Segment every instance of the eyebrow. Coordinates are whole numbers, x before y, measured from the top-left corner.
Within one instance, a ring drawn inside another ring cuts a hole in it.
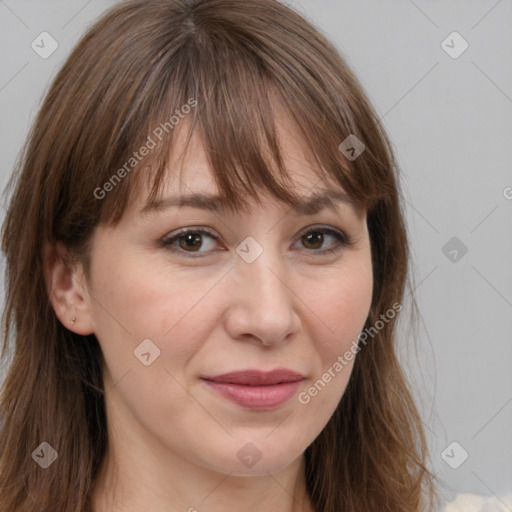
[[[227,204],[220,196],[212,194],[194,193],[192,194],[171,197],[159,198],[152,201],[147,204],[140,211],[140,215],[145,216],[174,208],[188,207],[193,208],[218,212],[224,212],[229,209]],[[292,211],[297,215],[307,216],[316,214],[326,208],[330,209],[337,213],[336,203],[343,203],[353,207],[355,206],[354,201],[345,192],[338,190],[328,190],[317,192],[300,201],[292,206]]]

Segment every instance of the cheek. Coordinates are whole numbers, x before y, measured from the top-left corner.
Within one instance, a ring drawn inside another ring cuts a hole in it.
[[[370,309],[373,290],[373,277],[369,258],[356,259],[352,265],[345,265],[343,270],[337,269],[330,278],[322,281],[322,289],[315,294],[308,295],[308,304],[317,315],[312,321],[311,336],[315,353],[314,375],[307,385],[297,397],[305,424],[309,423],[317,436],[330,418],[344,393],[349,381],[358,350],[358,339],[363,328]]]
[[[322,357],[324,364],[342,354],[357,340],[363,328],[370,309],[373,291],[373,280],[371,264],[367,258],[362,258],[351,265],[347,265],[341,270],[334,271],[328,278],[321,281],[322,286],[317,289],[316,293],[309,292],[307,304],[316,314],[318,318],[315,324],[316,334],[311,337],[315,342],[317,351]]]
[[[215,311],[211,306],[211,297],[215,295],[215,284],[219,277],[205,274],[201,278],[186,272],[160,266],[156,269],[149,266],[140,269],[141,256],[104,260],[98,265],[94,283],[98,294],[94,312],[97,326],[96,333],[102,347],[113,380],[120,379],[129,368],[132,373],[130,379],[140,379],[141,386],[155,379],[170,380],[164,369],[180,380],[189,361],[198,351],[211,332]],[[151,340],[160,352],[154,363],[147,368],[134,357],[134,353],[145,339]],[[163,373],[159,376],[151,369],[159,368]]]
[[[141,258],[105,259],[97,264],[94,283],[95,290],[94,311],[97,329],[96,334],[103,351],[108,371],[109,387],[116,390],[130,411],[149,429],[164,429],[171,419],[169,415],[180,411],[185,420],[191,415],[200,414],[199,406],[184,389],[186,367],[189,361],[197,352],[208,335],[211,325],[205,313],[205,296],[214,283],[209,280],[195,280],[188,274],[147,267],[140,268]],[[151,363],[147,366],[136,356],[149,352]]]
[[[95,262],[93,289],[93,304],[94,314],[103,326],[115,323],[134,338],[162,338],[181,322],[186,322],[188,313],[193,310],[201,295],[206,294],[208,282],[197,285],[193,276],[175,271],[161,265],[154,267],[144,259],[144,254],[132,253],[120,249],[117,258],[99,256]],[[108,253],[116,254],[115,248]]]

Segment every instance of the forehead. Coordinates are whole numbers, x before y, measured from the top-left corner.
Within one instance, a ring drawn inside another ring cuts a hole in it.
[[[166,175],[164,179],[163,194],[167,195],[171,193],[182,195],[186,195],[194,193],[209,194],[219,194],[217,182],[202,144],[198,143],[189,147],[184,155],[178,159],[172,157],[166,169]],[[291,145],[283,148],[283,160],[287,173],[286,178],[280,178],[281,182],[301,196],[305,195],[319,182],[320,178],[314,164],[310,162],[300,147]],[[269,163],[269,168],[274,171],[273,176],[279,179],[275,168]],[[333,189],[335,184],[331,183]]]
[[[174,186],[164,187],[163,192],[156,197],[145,202],[137,213],[142,217],[150,216],[161,212],[185,207],[224,214],[233,214],[233,208],[218,192],[211,171],[206,165],[203,169],[195,167],[189,172],[185,171],[184,176],[178,180],[174,180]],[[318,187],[316,183],[308,183],[308,188],[303,185],[304,181],[298,180],[301,184],[297,185],[296,194],[300,197],[292,206],[292,211],[297,215],[313,215],[327,208],[335,212],[341,204],[357,210],[356,206],[347,193],[338,186],[329,188]],[[244,198],[244,210],[253,211],[253,206],[248,203],[255,201],[259,206],[258,211],[261,211],[261,203],[276,202],[277,198],[271,197],[266,193],[267,199],[263,198],[261,194],[254,198]]]
[[[138,194],[138,212],[145,214],[163,207],[186,206],[220,210],[224,209],[222,203],[216,180],[203,143],[197,131],[190,133],[190,140],[185,139],[186,130],[179,130],[169,152],[167,164],[159,192],[151,201],[147,200],[148,192],[147,188]],[[302,205],[301,214],[314,213],[321,206],[332,206],[332,200],[336,200],[351,203],[350,199],[338,183],[331,179],[326,179],[325,172],[319,173],[319,165],[315,160],[312,152],[284,116],[277,120],[277,129],[281,156],[286,170],[286,176],[279,175],[270,154],[263,145],[261,150],[275,178],[298,198],[297,204],[300,209],[302,200],[311,199],[308,203]],[[259,193],[254,199],[258,203],[265,202]],[[321,191],[329,191],[322,195]]]

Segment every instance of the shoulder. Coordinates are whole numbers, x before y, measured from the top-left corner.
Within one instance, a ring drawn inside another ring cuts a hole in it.
[[[500,498],[493,496],[485,496],[467,493],[461,493],[456,495],[455,499],[447,503],[441,512],[509,512],[512,508],[512,493]]]

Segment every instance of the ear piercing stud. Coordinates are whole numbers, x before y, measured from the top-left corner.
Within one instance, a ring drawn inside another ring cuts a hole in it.
[[[76,312],[75,310],[75,315],[74,313],[72,320],[71,318],[71,323],[74,324],[75,324],[76,320]],[[73,306],[74,308],[74,305]]]

